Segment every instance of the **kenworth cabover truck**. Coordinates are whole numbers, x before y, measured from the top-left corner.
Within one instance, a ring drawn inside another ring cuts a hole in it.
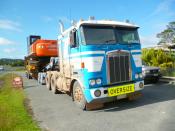
[[[38,73],[41,72],[44,67],[50,62],[50,58],[52,57],[56,57],[58,53],[57,52],[57,41],[55,40],[49,40],[41,39],[41,36],[31,35],[27,38],[27,45],[28,53],[26,57],[25,58],[25,62],[26,74],[29,79],[34,78],[34,79],[38,79]]]
[[[141,46],[137,30],[139,27],[135,25],[128,22],[122,22],[107,20],[97,20],[92,19],[88,20],[81,20],[78,22],[73,24],[69,29],[65,30],[63,25],[61,22],[61,33],[58,37],[59,57],[59,70],[55,71],[47,71],[46,80],[46,86],[55,93],[60,92],[67,93],[71,95],[74,102],[82,109],[91,109],[95,108],[102,107],[104,102],[108,101],[112,101],[118,99],[129,98],[133,98],[139,95],[140,90],[144,89],[144,82],[142,78]]]

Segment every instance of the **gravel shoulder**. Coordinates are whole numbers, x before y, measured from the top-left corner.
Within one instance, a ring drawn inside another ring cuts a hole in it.
[[[35,119],[37,120],[42,128],[51,131],[107,131],[117,131],[115,130],[124,131],[159,131],[174,131],[175,127],[175,86],[168,84],[164,83],[160,83],[153,85],[146,85],[143,91],[143,97],[137,100],[133,101],[121,100],[114,103],[107,103],[104,108],[100,110],[90,111],[83,111],[77,108],[74,104],[69,96],[65,94],[57,94],[55,95],[44,86],[46,85],[40,85],[34,80],[28,80],[25,78],[23,73],[20,74],[24,77],[24,89],[27,95],[30,100],[31,104],[34,114]]]

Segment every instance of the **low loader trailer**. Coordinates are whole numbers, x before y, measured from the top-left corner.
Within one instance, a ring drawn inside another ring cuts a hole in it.
[[[101,108],[105,102],[117,100],[127,98],[132,99],[137,97],[135,96],[140,96],[140,92],[144,87],[144,82],[142,76],[141,46],[138,33],[138,26],[134,24],[127,22],[123,22],[107,20],[96,20],[92,18],[88,20],[80,20],[79,22],[75,23],[69,28],[66,31],[61,21],[60,24],[61,33],[58,37],[58,53],[57,55],[59,60],[58,61],[59,68],[55,70],[46,70],[46,80],[46,87],[54,93],[68,93],[72,98],[76,105],[82,109],[88,109]]]
[[[58,57],[52,57],[51,56],[50,61],[44,68],[43,66],[42,72],[39,72],[38,75],[38,83],[42,84],[43,85],[47,84],[46,83],[46,77],[46,73],[50,71],[58,71],[59,69],[59,62],[58,64],[59,60]],[[47,83],[51,83],[49,82],[47,82]]]

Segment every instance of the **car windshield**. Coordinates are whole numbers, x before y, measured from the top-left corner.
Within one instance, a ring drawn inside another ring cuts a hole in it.
[[[148,64],[146,64],[146,62],[142,60],[142,65],[144,66],[148,66]]]
[[[122,44],[135,43],[139,43],[139,39],[137,31],[137,28],[131,28],[121,27],[103,26],[90,26],[85,25],[81,28],[83,28],[84,39],[84,43],[87,44],[113,44],[118,43]]]

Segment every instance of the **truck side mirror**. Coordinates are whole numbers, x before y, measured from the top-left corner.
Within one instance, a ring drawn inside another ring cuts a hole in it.
[[[70,44],[72,48],[76,47],[76,30],[74,28],[70,33]]]

